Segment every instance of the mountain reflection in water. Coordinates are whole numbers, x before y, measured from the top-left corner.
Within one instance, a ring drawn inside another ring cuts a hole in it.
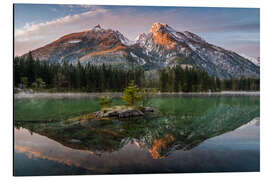
[[[259,127],[254,123],[249,123],[253,119],[259,116],[259,97],[209,98],[200,98],[188,98],[187,100],[171,98],[155,98],[150,103],[162,112],[163,116],[161,117],[149,119],[132,119],[123,121],[119,120],[105,121],[88,121],[77,123],[66,123],[62,121],[58,121],[47,123],[36,123],[24,121],[15,121],[15,153],[21,153],[25,154],[30,158],[37,158],[44,159],[87,170],[81,174],[124,173],[175,172],[205,172],[228,171],[259,171],[259,154],[255,155],[256,166],[252,168],[238,169],[234,166],[226,167],[224,164],[221,169],[218,164],[206,164],[203,166],[197,163],[204,158],[209,158],[214,157],[219,151],[215,149],[211,150],[207,149],[214,146],[207,142],[216,136],[220,137],[250,128],[255,126],[258,131]],[[256,133],[254,146],[250,145],[251,149],[255,147],[256,151],[259,151],[259,137]],[[236,139],[240,137],[239,141],[245,144],[244,138],[239,133],[236,135],[231,135],[230,139]],[[244,152],[240,151],[232,151],[237,154],[228,154],[228,157]],[[222,159],[226,165],[226,153]],[[248,123],[247,128],[242,126]],[[234,148],[241,147],[237,144]]]

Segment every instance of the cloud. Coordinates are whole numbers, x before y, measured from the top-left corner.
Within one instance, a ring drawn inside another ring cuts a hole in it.
[[[27,23],[24,27],[19,29],[15,29],[15,35],[14,33],[15,39],[15,54],[18,55],[22,55],[22,54],[39,47],[56,39],[65,34],[72,32],[80,31],[86,28],[89,28],[88,22],[92,19],[97,19],[97,17],[107,12],[107,9],[97,8],[83,13],[70,16],[66,16],[52,21],[43,22],[45,23],[31,24]]]
[[[66,16],[55,20],[37,24],[26,24],[23,28],[15,30],[15,55],[21,55],[35,49],[45,45],[57,39],[66,34],[82,31],[91,28],[97,24],[101,24],[102,27],[106,29],[108,28],[118,30],[130,39],[133,40],[141,33],[148,32],[151,27],[152,23],[156,22],[167,23],[175,29],[182,31],[187,30],[198,34],[208,41],[215,43],[216,42],[223,42],[217,44],[223,45],[227,43],[224,41],[231,41],[233,43],[236,38],[242,38],[248,40],[251,38],[257,38],[258,40],[256,46],[259,46],[259,22],[254,14],[247,16],[246,10],[232,10],[224,8],[221,15],[217,9],[207,9],[178,8],[141,7],[119,6],[101,6],[79,5],[59,5],[60,9],[56,9],[60,11],[62,6],[80,14]],[[230,11],[234,11],[233,15]]]
[[[166,22],[170,19],[170,11],[166,12],[163,12],[164,16],[160,15],[160,13],[156,12],[147,11],[139,13],[136,9],[127,7],[123,8],[115,9],[111,10],[111,9],[98,6],[78,5],[69,5],[68,7],[72,9],[76,8],[91,9],[85,12],[78,14],[66,16],[55,20],[42,23],[35,24],[31,24],[27,23],[23,28],[17,29],[15,31],[15,55],[21,55],[35,49],[40,47],[57,39],[66,34],[85,30],[91,28],[97,24],[101,24],[102,27],[106,29],[109,28],[113,29],[118,30],[129,37],[129,38],[134,39],[139,34],[143,32],[148,32],[151,27],[152,23],[157,21]],[[67,8],[66,4],[64,7]]]
[[[19,41],[25,38],[20,39],[20,38],[31,34],[32,33],[37,34],[41,30],[45,31],[51,28],[55,28],[59,26],[65,26],[74,25],[74,26],[79,23],[78,20],[83,20],[86,18],[92,17],[96,16],[101,13],[105,13],[107,11],[104,9],[97,9],[93,11],[88,11],[78,15],[78,14],[71,16],[66,16],[55,20],[37,24],[31,24],[27,23],[22,29],[16,29],[15,32],[15,39]]]

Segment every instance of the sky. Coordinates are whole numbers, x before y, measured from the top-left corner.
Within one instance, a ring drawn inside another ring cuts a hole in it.
[[[64,35],[71,33],[84,31],[90,29],[99,23],[102,28],[118,30],[125,36],[131,40],[135,40],[138,35],[144,32],[147,33],[151,28],[152,24],[156,22],[165,23],[179,31],[190,31],[200,36],[208,42],[243,55],[256,58],[260,56],[260,10],[257,8],[234,8],[190,7],[170,7],[148,6],[102,6],[80,5],[32,4],[14,4],[14,48],[15,56],[18,56],[45,45],[59,38]]]

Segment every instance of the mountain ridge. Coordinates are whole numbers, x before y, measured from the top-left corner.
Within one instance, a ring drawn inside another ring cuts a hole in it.
[[[33,57],[42,60],[47,60],[53,62],[61,62],[66,61],[70,63],[77,63],[78,61],[84,64],[89,62],[96,65],[107,64],[120,65],[126,68],[130,68],[135,65],[140,66],[146,69],[157,69],[179,65],[195,66],[206,71],[212,76],[218,77],[222,79],[226,79],[234,77],[259,77],[260,71],[259,67],[251,61],[234,52],[222,48],[209,43],[198,35],[188,31],[178,31],[166,24],[154,23],[148,33],[143,33],[138,36],[135,41],[131,41],[117,30],[107,29],[103,29],[99,24],[88,30],[80,32],[68,34],[61,37],[55,41],[37,49],[32,51]]]
[[[211,44],[207,42],[202,38],[195,34],[187,31],[182,32],[175,30],[171,27],[166,24],[154,23],[149,33],[147,34],[144,33],[139,36],[137,43],[144,49],[146,54],[150,54],[153,58],[158,60],[159,62],[161,58],[164,66],[175,65],[174,58],[184,57],[190,60],[190,62],[185,61],[184,63],[199,67],[200,68],[206,71],[211,75],[221,78],[228,78],[245,76],[246,77],[259,77],[259,67],[254,64],[248,60],[242,57],[236,53]],[[178,62],[178,63],[182,63],[184,62]]]

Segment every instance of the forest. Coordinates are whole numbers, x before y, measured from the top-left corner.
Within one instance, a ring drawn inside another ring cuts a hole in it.
[[[117,66],[107,65],[104,64],[100,66],[90,64],[82,65],[78,62],[77,64],[73,64],[66,62],[61,63],[42,61],[33,58],[31,52],[26,56],[18,57],[14,58],[13,68],[14,76],[14,87],[25,88],[30,88],[41,91],[64,92],[122,92],[124,88],[128,86],[129,82],[133,81],[139,88],[155,88],[162,92],[206,92],[229,91],[260,91],[260,79],[245,78],[243,77],[239,78],[222,80],[218,78],[209,76],[207,72],[195,67],[190,68],[186,67],[177,66],[161,69],[156,71],[155,76],[156,78],[149,79],[146,75],[146,71],[140,67],[136,67],[132,69],[125,69]]]

